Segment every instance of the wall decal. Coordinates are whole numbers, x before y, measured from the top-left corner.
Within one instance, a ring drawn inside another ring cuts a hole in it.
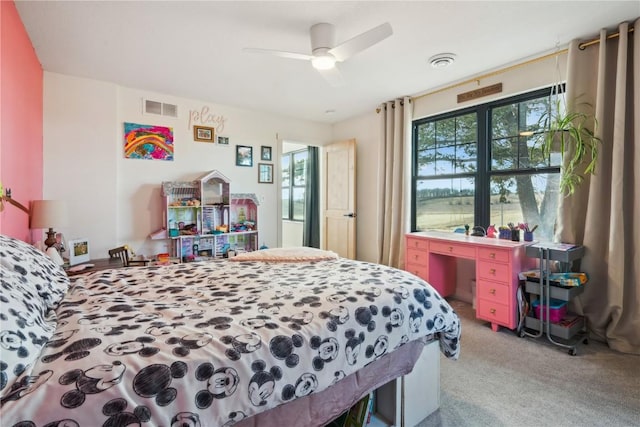
[[[190,130],[192,126],[197,125],[210,126],[216,128],[216,133],[221,134],[224,132],[225,123],[227,119],[223,115],[218,115],[210,111],[209,107],[204,106],[199,110],[189,110],[189,120],[188,127]]]

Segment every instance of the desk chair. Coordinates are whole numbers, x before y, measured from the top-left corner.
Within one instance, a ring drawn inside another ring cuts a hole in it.
[[[135,266],[143,266],[148,264],[150,260],[129,260],[129,249],[125,246],[121,246],[108,251],[110,258],[118,258],[121,260],[124,267]]]

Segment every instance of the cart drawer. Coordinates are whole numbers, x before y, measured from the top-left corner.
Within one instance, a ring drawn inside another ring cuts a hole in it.
[[[549,333],[553,336],[568,340],[572,339],[577,334],[585,330],[585,326],[586,326],[584,317],[580,316],[577,316],[573,323],[566,325],[559,323],[551,323]],[[545,328],[546,323],[542,322],[538,319],[528,316],[525,320],[525,327],[538,331]]]
[[[550,298],[568,301],[577,296],[581,294],[584,290],[584,286],[585,285],[571,288],[565,288],[554,286],[549,286],[549,294]],[[526,280],[526,292],[534,294],[540,295],[541,287],[540,283],[533,282]]]

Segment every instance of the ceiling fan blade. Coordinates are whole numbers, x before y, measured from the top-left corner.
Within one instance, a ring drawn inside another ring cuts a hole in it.
[[[314,57],[310,55],[292,52],[274,50],[257,48],[243,48],[244,52],[254,53],[267,54],[287,58],[291,59],[308,60],[312,60]]]
[[[321,75],[331,86],[336,87],[340,87],[345,85],[344,79],[341,73],[335,65],[333,68],[322,70],[317,70]]]
[[[337,61],[343,61],[361,51],[379,42],[392,35],[393,31],[391,26],[389,23],[385,23],[376,27],[350,39],[329,50],[329,53],[335,57]]]

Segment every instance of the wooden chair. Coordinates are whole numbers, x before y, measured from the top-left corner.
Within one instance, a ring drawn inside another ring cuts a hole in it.
[[[121,260],[124,267],[146,265],[149,263],[149,260],[133,260],[129,259],[129,249],[125,246],[121,246],[108,251],[110,258],[118,258]]]

